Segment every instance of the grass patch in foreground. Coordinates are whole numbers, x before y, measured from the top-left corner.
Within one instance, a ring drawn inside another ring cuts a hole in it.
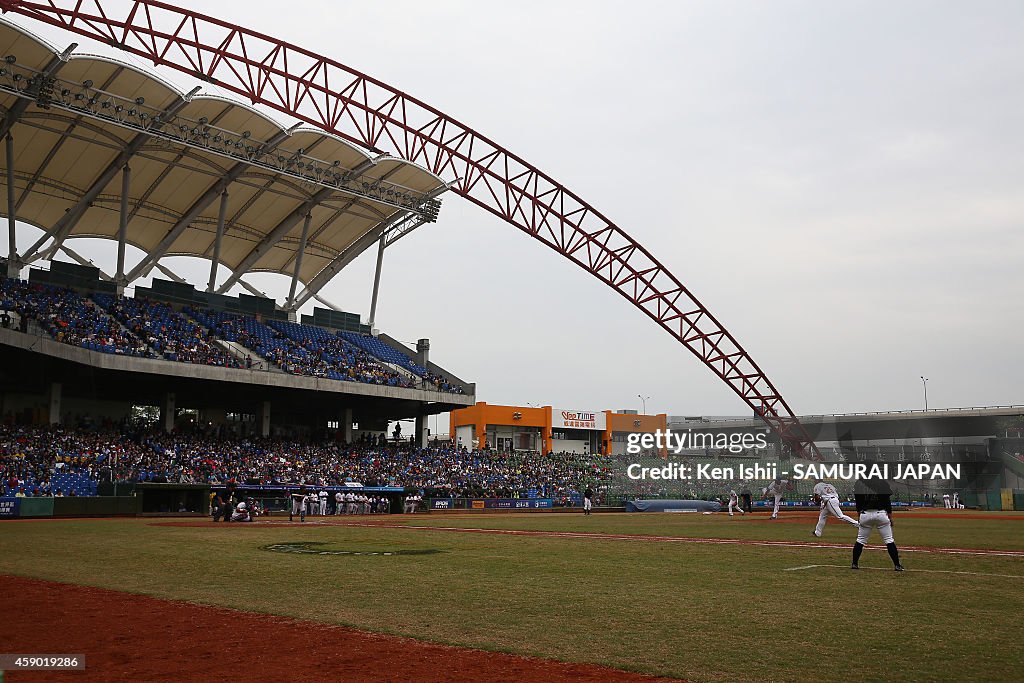
[[[847,550],[591,540],[336,526],[205,528],[157,526],[143,519],[4,523],[0,537],[0,572],[23,575],[341,624],[439,642],[598,664],[702,681],[802,681],[819,677],[821,672],[856,672],[859,680],[939,681],[955,670],[959,680],[1003,680],[1023,667],[1021,614],[1024,609],[1024,578],[830,569],[789,572],[784,568],[813,564],[849,564]],[[1017,558],[906,554],[905,563],[912,568],[1024,576],[1024,560]],[[324,548],[349,550],[438,549],[437,555],[327,556],[268,552],[260,546],[296,542],[324,543]],[[650,533],[651,516],[572,518],[550,515],[553,524],[596,522],[616,525],[616,533]],[[884,552],[868,551],[862,566],[889,567]],[[656,522],[682,529],[701,520],[680,520],[678,515]],[[1003,523],[1008,540],[1019,531],[1019,524]],[[547,523],[545,517],[533,515],[528,525]],[[511,523],[516,519],[487,516],[488,521]],[[789,525],[762,526],[788,534]]]

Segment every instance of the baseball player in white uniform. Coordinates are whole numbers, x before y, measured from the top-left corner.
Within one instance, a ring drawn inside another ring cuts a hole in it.
[[[356,499],[355,495],[352,491],[348,491],[345,495],[346,507],[346,514],[350,515],[355,514],[356,508]]]
[[[328,494],[325,490],[321,490],[319,494],[319,515],[326,515],[327,511],[327,506]]]
[[[735,490],[730,490],[730,496],[728,506],[728,510],[729,516],[734,516],[734,508],[738,510],[742,514],[740,515],[745,515],[745,511],[743,509],[739,504],[739,496]]]
[[[774,497],[774,505],[771,519],[777,519],[781,502],[784,496],[789,483],[787,479],[775,479],[769,486],[764,489],[764,498]]]
[[[253,520],[248,509],[247,504],[243,501],[236,506],[235,510],[231,516],[231,522],[252,522]]]
[[[838,492],[832,484],[817,479],[813,491],[814,499],[820,503],[820,510],[818,523],[812,533],[816,538],[822,536],[829,514],[857,527],[858,521],[844,513],[841,509]]]
[[[959,493],[955,491],[952,495],[952,500],[951,505],[953,509],[964,509],[964,505],[960,504]]]
[[[951,503],[950,496],[948,493],[944,493],[942,497],[943,499],[944,507],[947,508],[952,508]]]

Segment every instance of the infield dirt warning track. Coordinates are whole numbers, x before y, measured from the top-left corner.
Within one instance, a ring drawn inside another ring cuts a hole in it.
[[[286,681],[316,679],[360,681],[491,681],[497,674],[509,680],[595,683],[613,680],[628,683],[649,683],[672,680],[586,664],[569,663],[430,643],[322,623],[154,598],[103,589],[0,574],[0,585],[7,614],[28,615],[32,618],[0,620],[0,642],[6,652],[84,654],[86,671],[5,671],[3,681],[224,681],[247,680]]]
[[[443,532],[604,541],[679,543],[795,548],[848,549],[850,542],[839,543],[819,541],[739,539],[707,537],[567,531],[507,529],[454,526],[443,524],[446,519],[484,519],[469,512],[463,515],[449,514],[439,518],[437,524],[407,523],[394,523],[389,516],[362,518],[325,516],[308,518],[306,522],[289,521],[282,519],[266,518],[252,524],[234,524],[231,528],[256,528],[268,526],[294,527],[335,526],[367,527],[430,532]],[[1024,550],[990,549],[920,546],[900,546],[900,552],[935,554],[1016,557],[1024,557]],[[196,527],[229,525],[203,520],[154,521],[154,525]],[[817,519],[817,513],[798,512],[787,515],[787,519],[769,521],[765,516],[762,521],[768,523],[805,523],[810,519]],[[1024,516],[1010,515],[997,517],[976,515],[969,518],[979,518],[1012,521],[1024,520]],[[885,550],[880,545],[868,545],[867,550]],[[928,513],[928,517],[946,517],[945,513]],[[949,517],[968,518],[964,515],[948,514]]]

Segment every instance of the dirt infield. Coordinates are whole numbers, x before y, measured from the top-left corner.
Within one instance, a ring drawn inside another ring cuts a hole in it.
[[[237,680],[240,676],[254,680],[305,681],[311,676],[348,681],[464,681],[503,678],[533,681],[597,682],[602,681],[648,682],[669,680],[591,665],[569,663],[432,644],[319,623],[152,598],[106,590],[19,577],[0,575],[0,593],[4,594],[5,614],[20,617],[0,619],[0,640],[6,653],[33,654],[85,654],[86,670],[69,672],[5,672],[4,681],[72,680],[79,681],[188,681]]]
[[[447,532],[610,541],[657,542],[705,544],[716,545],[746,545],[766,547],[849,549],[850,543],[832,543],[821,541],[804,541],[768,540],[634,534],[621,534],[594,532],[550,531],[505,529],[435,525],[391,523],[386,517],[374,519],[343,518],[339,520],[329,517],[312,519],[304,523],[270,519],[265,519],[253,524],[226,524],[200,520],[153,522],[154,526],[257,528],[269,526],[278,527],[347,526],[422,531]],[[961,555],[983,555],[1013,557],[1024,557],[1024,550],[981,549],[970,548],[921,546],[900,546],[900,552]],[[884,550],[880,545],[870,545],[867,550]]]

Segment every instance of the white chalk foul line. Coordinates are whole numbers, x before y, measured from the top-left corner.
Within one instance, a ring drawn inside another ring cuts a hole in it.
[[[906,572],[931,573],[994,577],[1003,578],[1024,579],[1024,575],[1011,575],[979,572],[947,570],[919,569],[905,569]],[[849,565],[823,564],[813,564],[795,567],[785,568],[782,571],[797,571],[808,570],[818,568],[837,568],[849,570]],[[860,567],[860,571],[868,570],[883,571],[892,571],[894,570],[878,567]]]

